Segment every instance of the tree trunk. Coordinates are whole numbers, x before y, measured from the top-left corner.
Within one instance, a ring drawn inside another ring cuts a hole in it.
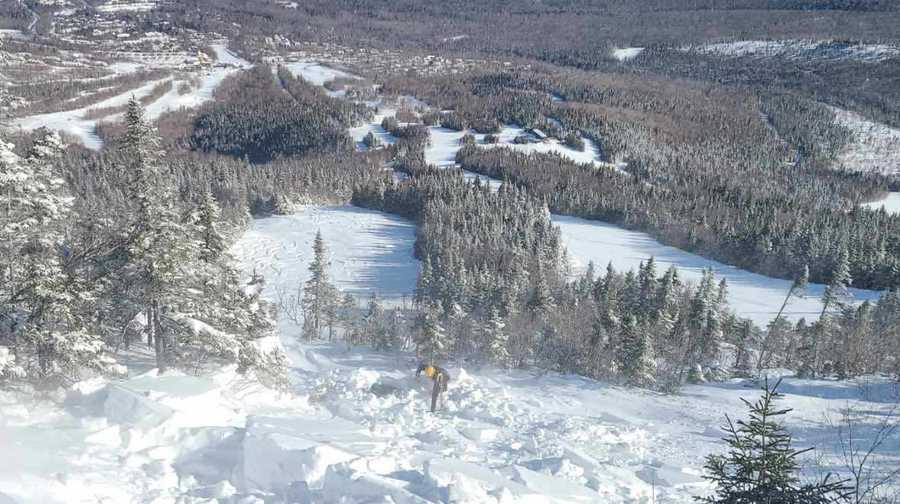
[[[167,370],[167,365],[165,340],[162,334],[159,313],[159,306],[158,301],[154,300],[151,304],[149,323],[152,328],[151,332],[154,336],[155,349],[158,371],[161,374]]]

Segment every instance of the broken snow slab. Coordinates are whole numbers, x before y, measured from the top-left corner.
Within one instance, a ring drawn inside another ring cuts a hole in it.
[[[243,461],[238,487],[243,491],[282,491],[289,482],[305,482],[310,488],[319,485],[329,467],[336,464],[350,461],[364,454],[370,454],[378,444],[363,426],[337,417],[253,417],[248,418],[243,447]]]

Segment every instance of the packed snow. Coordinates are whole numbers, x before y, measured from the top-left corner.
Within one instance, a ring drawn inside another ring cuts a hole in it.
[[[347,205],[337,206],[305,206],[294,214],[254,220],[251,227],[235,245],[235,251],[245,271],[257,271],[268,280],[266,293],[276,298],[279,293],[275,289],[285,286],[284,294],[294,294],[308,276],[307,266],[313,255],[312,247],[316,233],[321,232],[330,252],[331,270],[334,282],[339,289],[365,301],[373,292],[388,303],[397,304],[412,298],[418,273],[418,261],[414,258],[415,224],[393,215]]]
[[[893,128],[887,125],[871,121],[854,112],[837,108],[832,108],[837,123],[849,129],[853,135],[853,139],[838,156],[834,166],[838,168],[852,171],[873,172],[891,175],[900,174],[900,129]]]
[[[500,370],[475,364],[445,363],[452,376],[443,409],[436,414],[428,413],[429,382],[414,376],[416,361],[409,353],[382,353],[336,344],[300,342],[295,333],[282,331],[279,337],[291,360],[291,391],[283,394],[268,390],[228,368],[205,377],[171,371],[161,376],[151,368],[149,353],[130,353],[132,375],[124,380],[91,379],[76,384],[71,391],[30,394],[0,391],[0,503],[172,502],[195,503],[514,503],[687,503],[710,488],[701,478],[704,455],[723,451],[721,427],[725,413],[736,419],[746,416],[740,397],[755,398],[759,392],[746,380],[689,386],[672,396],[620,387],[575,376],[531,370]],[[362,264],[352,260],[358,252],[378,256],[411,250],[411,232],[382,227],[400,225],[393,217],[347,207],[306,208],[296,215],[260,219],[239,239],[232,250],[249,275],[253,270],[270,273],[266,296],[294,287],[311,260],[311,236],[320,228],[332,252],[332,273],[342,287],[362,284],[382,292],[398,292],[396,274],[377,273],[379,262]],[[851,382],[784,380],[785,406],[796,409],[786,419],[797,446],[818,448],[803,461],[820,460],[820,471],[839,470],[839,442],[832,424],[848,406],[860,412],[857,443],[867,443],[879,421],[888,419],[900,392],[889,380],[870,377]],[[900,448],[893,440],[882,447],[884,469],[894,469]],[[816,468],[805,474],[818,477]]]
[[[145,111],[148,118],[156,119],[165,112],[186,108],[193,108],[213,99],[214,92],[225,78],[241,70],[252,66],[249,62],[239,57],[227,49],[223,43],[218,43],[211,46],[217,57],[217,62],[214,67],[206,71],[199,81],[199,86],[194,87],[189,81],[176,81],[171,90],[157,100],[147,106]],[[183,95],[180,89],[181,85],[187,85],[191,88]]]
[[[887,213],[894,214],[900,214],[900,192],[891,192],[883,199],[864,204],[863,206],[873,210],[877,210],[884,208]]]

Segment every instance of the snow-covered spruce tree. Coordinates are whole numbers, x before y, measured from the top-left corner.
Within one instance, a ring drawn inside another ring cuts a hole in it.
[[[623,322],[619,339],[618,358],[618,368],[626,383],[635,386],[649,386],[654,382],[655,362],[652,349],[647,332],[642,328],[638,326],[636,318],[632,315],[626,315]]]
[[[207,189],[202,196],[198,210],[198,220],[197,224],[200,231],[201,248],[200,257],[203,261],[210,263],[216,261],[220,258],[227,247],[227,243],[219,229],[219,225],[221,214],[219,207],[211,191]]]
[[[343,330],[343,336],[346,341],[356,341],[358,338],[359,327],[358,320],[358,309],[356,300],[351,294],[347,293],[341,298],[339,307],[337,311],[338,315],[339,323]]]
[[[103,372],[117,371],[114,360],[105,353],[102,340],[87,329],[79,308],[89,299],[80,284],[69,277],[64,268],[65,244],[65,229],[71,208],[71,199],[65,193],[65,183],[56,169],[62,145],[59,135],[45,131],[35,143],[24,160],[12,153],[11,146],[0,141],[0,255],[5,259],[0,267],[0,361],[0,378],[27,378],[49,384],[76,379],[85,368]]]
[[[416,339],[417,355],[424,359],[430,363],[434,363],[443,357],[446,349],[445,332],[440,322],[437,309],[433,307],[426,307],[423,312],[422,316],[421,327]]]
[[[388,338],[387,330],[385,322],[385,311],[376,293],[373,292],[368,303],[367,309],[362,321],[362,326],[359,335],[359,340],[353,342],[357,344],[367,344],[375,346],[380,344]]]
[[[187,288],[195,283],[192,277],[194,272],[189,266],[199,250],[199,244],[182,220],[177,208],[173,204],[172,183],[161,162],[162,153],[157,132],[146,122],[141,105],[132,97],[125,115],[126,129],[120,146],[125,162],[124,170],[131,175],[128,192],[134,206],[127,233],[126,260],[123,277],[133,287],[131,299],[135,312],[144,314],[147,328],[148,342],[153,345],[159,370],[164,372],[173,362],[169,354],[174,348],[173,336],[165,321],[165,312],[178,311],[175,307],[182,301]]]
[[[313,246],[314,257],[309,266],[310,278],[306,281],[302,301],[305,319],[304,328],[304,336],[308,339],[314,339],[321,336],[321,331],[326,325],[330,312],[335,311],[339,298],[339,294],[336,287],[330,281],[328,271],[330,264],[328,259],[326,246],[320,232],[317,232]]]
[[[379,138],[375,136],[371,131],[365,135],[363,139],[363,143],[367,148],[372,149],[377,148],[381,146],[381,142]]]
[[[726,455],[712,455],[707,458],[705,466],[707,473],[705,477],[716,485],[716,492],[714,496],[697,499],[708,504],[826,504],[842,502],[845,489],[842,482],[825,480],[816,483],[802,484],[798,477],[799,465],[796,457],[810,450],[794,450],[791,445],[791,435],[783,429],[780,418],[792,410],[776,408],[775,402],[782,396],[777,391],[780,381],[770,388],[766,380],[763,396],[753,404],[742,398],[749,410],[749,419],[734,422],[726,416],[725,440],[730,449]]]
[[[131,175],[128,191],[133,206],[125,235],[124,264],[116,280],[126,285],[128,320],[144,319],[148,342],[155,349],[158,371],[163,372],[173,365],[183,364],[197,370],[209,358],[241,363],[244,369],[250,368],[257,354],[278,360],[277,349],[264,352],[249,348],[253,340],[268,334],[273,326],[255,288],[244,288],[228,254],[224,253],[219,233],[215,226],[218,207],[213,198],[204,198],[199,207],[186,212],[173,204],[173,179],[163,164],[158,134],[145,119],[141,105],[132,98],[126,113],[126,131],[120,142],[124,171]],[[272,363],[260,362],[260,367]]]
[[[491,361],[499,366],[504,367],[509,366],[511,357],[508,349],[509,341],[509,337],[505,329],[506,324],[500,315],[498,308],[494,308],[491,312],[491,317],[482,325],[483,338],[486,346],[487,356]]]

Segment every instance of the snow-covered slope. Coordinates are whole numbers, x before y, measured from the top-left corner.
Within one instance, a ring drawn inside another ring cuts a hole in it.
[[[883,207],[886,212],[893,214],[900,214],[900,192],[890,192],[884,199],[864,204],[864,206],[873,210],[878,210]]]
[[[102,121],[112,121],[120,119],[121,113],[98,119],[86,119],[84,115],[96,110],[124,106],[131,97],[139,99],[148,96],[156,85],[172,79],[169,78],[148,83],[134,90],[126,92],[89,106],[73,110],[28,116],[11,121],[11,127],[31,130],[44,127],[72,135],[88,148],[98,150],[102,147],[102,141],[95,133],[96,124]],[[162,96],[146,106],[147,118],[157,119],[162,113],[184,107],[188,108],[197,106],[211,99],[215,90],[224,79],[241,68],[249,67],[250,63],[238,57],[226,49],[223,42],[211,45],[218,58],[215,68],[205,70],[194,76],[199,84],[194,85],[194,79],[173,81],[172,89]],[[134,70],[134,65],[125,63],[118,67],[124,74]],[[181,86],[188,86],[187,92],[182,92]]]
[[[839,168],[852,171],[873,172],[887,174],[900,174],[900,130],[886,125],[868,120],[857,113],[842,109],[832,108],[837,123],[849,129],[853,135],[853,139],[838,156],[834,166]]]
[[[428,383],[414,378],[415,359],[410,355],[349,349],[342,343],[301,343],[291,331],[279,334],[291,358],[292,393],[279,395],[238,376],[232,367],[205,378],[170,371],[163,377],[140,363],[150,355],[132,354],[133,377],[123,381],[90,380],[79,384],[65,397],[0,392],[0,502],[65,504],[107,502],[164,503],[495,503],[687,503],[710,488],[701,479],[703,456],[722,449],[720,427],[724,414],[743,417],[741,398],[758,395],[742,381],[686,387],[681,393],[666,396],[566,375],[525,370],[507,371],[446,363],[452,377],[444,410],[435,415],[427,412]],[[372,275],[367,264],[340,262],[356,253],[407,249],[408,236],[385,228],[397,224],[381,214],[341,207],[305,210],[299,215],[259,220],[232,249],[249,273],[255,267],[284,273],[270,276],[268,295],[293,286],[311,258],[306,241],[320,227],[333,250],[333,273],[344,286],[362,276],[370,287],[387,293],[396,288],[394,275]],[[828,420],[839,420],[839,410],[850,406],[862,413],[856,441],[865,443],[878,421],[884,419],[898,398],[896,386],[883,379],[870,378],[856,382],[816,382],[786,378],[784,406],[796,408],[787,419],[798,446],[817,446],[824,470],[836,470],[837,437]],[[883,453],[896,458],[881,461],[888,470],[895,466],[900,446],[889,441]]]
[[[617,270],[637,269],[640,263],[654,256],[659,273],[671,265],[677,266],[682,279],[698,282],[704,269],[712,268],[718,278],[727,280],[730,306],[739,316],[749,318],[764,328],[777,313],[791,285],[790,281],[764,276],[701,257],[660,243],[645,233],[626,230],[606,223],[572,217],[553,215],[552,220],[561,230],[564,243],[577,271],[582,271],[591,260],[600,273],[610,261]],[[813,320],[818,318],[822,308],[821,299],[825,287],[820,284],[809,284],[804,299],[792,299],[782,315],[786,318],[795,321],[801,318]],[[880,296],[880,292],[860,289],[850,289],[856,301],[875,300]]]
[[[363,300],[375,293],[388,304],[397,304],[410,300],[414,292],[418,273],[418,262],[414,257],[415,225],[410,221],[385,213],[346,205],[326,207],[310,206],[302,208],[295,214],[254,220],[251,227],[235,245],[234,251],[244,271],[261,273],[267,280],[265,295],[274,300],[297,292],[297,288],[308,278],[307,267],[313,256],[313,242],[317,232],[321,232],[329,252],[332,279],[338,288]],[[296,332],[294,324],[282,317],[279,322],[281,330]]]

